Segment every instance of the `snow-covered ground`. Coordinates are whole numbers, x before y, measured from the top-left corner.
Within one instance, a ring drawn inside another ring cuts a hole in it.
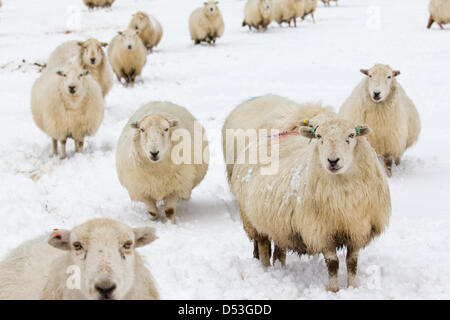
[[[351,299],[356,298],[395,299],[450,298],[450,171],[449,78],[450,30],[426,29],[428,0],[339,0],[339,7],[324,8],[320,2],[316,14],[316,24],[306,20],[296,28],[280,27],[272,23],[267,33],[251,32],[241,27],[244,0],[221,0],[220,5],[225,21],[225,33],[215,46],[194,46],[189,37],[187,23],[190,12],[202,4],[203,0],[117,0],[112,9],[89,12],[79,0],[4,0],[0,13],[0,241],[0,259],[21,242],[56,227],[70,228],[94,217],[112,217],[134,226],[149,225],[157,228],[159,239],[153,244],[140,250],[158,283],[162,299]],[[376,62],[387,63],[402,72],[399,80],[418,107],[422,119],[423,129],[419,142],[407,152],[402,165],[394,170],[390,183],[393,205],[392,219],[385,234],[361,252],[359,270],[360,289],[345,289],[345,263],[341,263],[340,272],[341,291],[336,294],[326,292],[327,271],[322,257],[307,258],[289,254],[286,269],[279,265],[265,270],[252,256],[252,246],[242,228],[237,207],[228,187],[217,133],[228,113],[240,102],[250,97],[270,93],[283,95],[300,102],[321,100],[337,109],[362,77],[358,69],[370,67]],[[30,63],[44,61],[52,50],[63,41],[93,37],[108,42],[118,31],[126,27],[131,16],[136,10],[144,10],[156,16],[164,27],[163,41],[150,57],[143,73],[143,82],[132,89],[124,88],[117,83],[107,97],[105,119],[97,135],[88,139],[85,153],[74,155],[72,143],[68,144],[69,158],[65,160],[50,158],[51,140],[36,127],[30,113],[30,89],[39,74]],[[143,204],[132,203],[117,179],[114,160],[116,141],[129,116],[144,103],[152,100],[168,100],[187,107],[208,129],[212,147],[212,163],[205,179],[194,192],[191,202],[181,204],[177,213],[177,224],[149,221]],[[81,29],[66,33],[77,19],[77,10],[81,10]]]

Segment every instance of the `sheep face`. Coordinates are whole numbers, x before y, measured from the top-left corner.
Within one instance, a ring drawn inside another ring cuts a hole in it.
[[[94,219],[76,227],[72,231],[64,230],[58,230],[53,232],[49,239],[49,244],[55,247],[69,252],[71,267],[79,270],[79,290],[84,298],[92,300],[107,299],[123,299],[133,286],[135,279],[135,253],[134,249],[148,244],[156,239],[153,228],[147,227],[133,229],[119,222],[108,219]]]
[[[358,142],[358,137],[368,134],[370,130],[368,126],[358,126],[355,128],[350,122],[343,120],[330,120],[316,127],[311,127],[307,126],[301,127],[301,134],[310,139],[315,139],[321,165],[326,172],[333,175],[342,174],[346,173],[351,166],[353,161],[354,149]]]
[[[139,121],[132,123],[132,127],[137,130],[138,139],[138,143],[145,156],[148,157],[149,161],[153,163],[157,163],[166,158],[169,154],[171,150],[171,135],[172,129],[178,125],[178,120],[174,119],[169,119],[162,115],[158,114],[152,114],[146,116]]]
[[[145,29],[150,26],[150,22],[148,17],[145,13],[139,12],[135,14],[134,13],[131,25],[135,30],[140,31],[144,30]]]
[[[76,66],[72,66],[62,71],[57,71],[56,74],[62,78],[59,85],[60,92],[65,96],[73,99],[74,98],[83,97],[87,90],[86,77],[91,73],[87,70],[84,70],[80,67]]]
[[[272,1],[270,0],[260,0],[260,2],[259,6],[261,15],[266,19],[272,16]]]
[[[214,1],[210,0],[211,1],[204,2],[204,11],[206,16],[208,16],[212,17],[218,14],[219,10],[217,6],[218,5],[218,1]]]
[[[400,74],[400,71],[396,71],[392,70],[389,66],[385,65],[377,64],[369,70],[365,69],[361,69],[360,71],[367,76],[367,86],[368,94],[374,103],[378,103],[382,102],[388,98],[390,94],[392,86],[393,79]]]
[[[95,68],[102,64],[104,57],[104,53],[102,47],[105,47],[109,44],[105,43],[102,43],[94,39],[90,39],[84,42],[79,42],[78,44],[81,50],[81,55],[80,53],[82,64],[88,66]]]
[[[138,46],[140,41],[139,35],[140,31],[132,29],[128,29],[126,30],[118,33],[120,36],[120,40],[121,44],[125,50],[132,50]]]

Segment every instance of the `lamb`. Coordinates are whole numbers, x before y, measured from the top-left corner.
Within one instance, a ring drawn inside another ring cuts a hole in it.
[[[114,72],[119,82],[121,82],[122,77],[128,85],[134,86],[135,78],[140,75],[147,61],[147,50],[139,36],[139,31],[132,29],[128,29],[117,34],[112,40],[108,48],[108,56]]]
[[[302,20],[303,20],[307,17],[305,16],[311,15],[313,22],[315,22],[314,13],[317,7],[317,0],[303,0],[304,4],[304,11],[303,16],[301,16]]]
[[[283,22],[284,22],[288,23],[290,27],[291,25],[291,21],[295,22],[294,23],[294,26],[296,26],[297,6],[296,0],[273,0],[273,20],[275,21],[281,26]]]
[[[276,245],[273,254],[273,263],[278,260],[285,266],[286,249],[302,254],[313,255],[323,253],[329,274],[328,290],[334,292],[339,291],[338,276],[339,262],[336,251],[342,247],[347,247],[347,286],[357,287],[357,265],[359,250],[367,245],[387,227],[391,210],[390,194],[386,176],[378,160],[375,152],[364,136],[370,133],[370,127],[363,125],[355,126],[346,120],[338,119],[326,120],[326,117],[320,120],[320,126],[300,126],[299,135],[290,135],[273,143],[279,143],[279,171],[273,175],[260,174],[261,164],[236,164],[233,169],[231,179],[231,188],[238,201],[244,228],[250,239],[254,241],[254,257],[259,259],[264,266],[270,266],[271,248],[271,240]],[[249,113],[240,120],[253,118]]]
[[[244,20],[242,24],[243,27],[248,26],[250,30],[253,28],[263,31],[267,30],[268,25],[272,22],[272,12],[273,8],[272,4],[272,0],[248,0],[244,8]]]
[[[126,188],[132,201],[143,202],[151,218],[156,220],[159,214],[156,205],[156,201],[165,201],[165,215],[171,222],[175,224],[175,212],[178,199],[190,200],[192,189],[202,181],[208,169],[208,145],[203,128],[191,114],[184,108],[169,102],[150,102],[135,112],[125,126],[119,139],[116,154],[116,166],[120,183]],[[183,159],[180,159],[180,144],[174,143],[182,138],[182,149]]]
[[[78,226],[70,231],[57,229],[49,235],[45,235],[25,242],[9,254],[0,264],[0,300],[19,300],[86,300],[155,300],[160,298],[151,275],[140,256],[135,249],[146,245],[157,239],[154,229],[150,227],[132,228],[120,222],[110,219],[93,219]]]
[[[377,153],[384,161],[388,176],[392,176],[392,164],[394,160],[396,165],[400,165],[400,160],[405,151],[416,142],[420,134],[421,126],[419,115],[414,104],[396,79],[400,72],[392,70],[388,65],[377,64],[369,70],[363,69],[360,71],[367,76],[353,91],[341,107],[339,112],[339,116],[352,122],[356,123],[365,122],[375,131],[367,138]]]
[[[321,0],[324,5],[324,6],[328,6],[328,7],[330,6],[330,2],[334,1],[336,4],[337,7],[338,5],[338,0]]]
[[[227,118],[222,129],[223,145],[228,181],[231,177],[232,171],[238,155],[236,130],[240,129],[245,131],[249,129],[259,130],[263,129],[267,130],[276,129],[282,132],[291,132],[298,131],[299,124],[302,120],[315,118],[321,115],[325,115],[329,118],[333,118],[335,114],[331,107],[323,107],[317,103],[313,103],[299,104],[289,99],[276,95],[267,95],[263,97],[255,97],[244,102],[233,110]],[[242,118],[247,119],[242,122]],[[230,130],[228,135],[226,130]]]
[[[438,24],[441,29],[444,29],[443,25],[450,23],[450,1],[448,0],[431,0],[429,7],[430,16],[428,22],[427,27],[429,30],[435,21]]]
[[[83,0],[84,4],[89,7],[89,9],[97,8],[110,7],[111,7],[115,0]]]
[[[103,119],[104,113],[104,102],[101,90],[98,84],[90,75],[89,70],[84,70],[76,64],[69,64],[60,70],[48,70],[37,79],[32,87],[31,100],[31,107],[34,121],[40,129],[52,138],[53,146],[53,155],[58,155],[58,140],[61,145],[61,159],[66,158],[66,142],[68,138],[72,138],[75,142],[75,152],[82,152],[84,144],[84,137],[94,135],[97,131]]]
[[[152,16],[145,13],[141,11],[134,14],[128,28],[133,29],[139,31],[139,36],[147,50],[150,51],[160,43],[163,34],[163,30],[161,25],[157,19]]]
[[[219,38],[223,35],[224,31],[224,23],[223,18],[217,5],[219,1],[209,0],[206,2],[204,2],[204,6],[193,11],[189,19],[189,27],[191,38],[195,44],[199,44],[203,41],[209,43],[207,44],[215,43],[217,38]]]
[[[64,43],[55,49],[50,56],[47,65],[47,69],[55,69],[63,67],[67,63],[77,60],[80,66],[85,70],[89,70],[91,75],[99,84],[102,90],[103,96],[106,96],[111,89],[113,84],[112,74],[108,60],[102,47],[106,47],[108,43],[99,41],[95,39],[89,39],[85,41],[69,41]]]

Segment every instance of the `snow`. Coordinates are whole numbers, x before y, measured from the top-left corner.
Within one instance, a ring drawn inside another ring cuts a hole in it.
[[[0,259],[21,242],[56,227],[70,228],[94,217],[112,217],[134,226],[151,225],[157,229],[159,240],[147,247],[139,249],[158,284],[163,299],[415,299],[448,298],[450,294],[450,225],[448,200],[450,193],[450,127],[448,123],[450,94],[448,80],[450,40],[450,30],[426,29],[428,0],[341,0],[338,7],[325,8],[319,3],[315,25],[308,19],[295,29],[272,24],[267,33],[251,32],[241,27],[244,0],[221,0],[220,5],[225,21],[225,33],[215,46],[194,46],[189,37],[187,24],[189,13],[203,2],[199,0],[117,0],[111,10],[88,11],[79,0],[5,0],[0,11],[0,232]],[[341,292],[334,294],[326,292],[327,271],[322,257],[300,257],[289,253],[285,269],[278,264],[266,270],[252,256],[252,247],[240,223],[238,208],[227,184],[220,144],[220,128],[227,114],[239,103],[252,97],[274,92],[300,102],[320,100],[337,109],[362,77],[358,69],[370,67],[376,62],[387,63],[401,71],[400,82],[418,107],[423,125],[420,141],[407,152],[400,167],[394,169],[390,184],[393,206],[392,218],[387,232],[361,252],[358,278],[361,286],[357,289],[346,289],[345,263],[341,252],[340,281]],[[39,75],[33,63],[45,61],[52,50],[63,41],[95,37],[106,42],[127,25],[132,13],[139,10],[147,11],[161,21],[164,31],[162,42],[150,56],[140,84],[132,89],[123,88],[117,82],[106,100],[105,119],[97,135],[88,139],[85,153],[74,155],[72,142],[68,144],[69,159],[63,160],[50,158],[51,140],[36,127],[30,113],[30,92],[32,84]],[[181,203],[177,212],[177,224],[150,221],[143,204],[131,202],[126,191],[118,182],[114,160],[116,142],[129,116],[143,104],[152,100],[167,100],[187,107],[208,129],[212,152],[210,170],[201,185],[195,189],[190,203]],[[66,25],[76,11],[81,9],[81,28],[69,33]]]

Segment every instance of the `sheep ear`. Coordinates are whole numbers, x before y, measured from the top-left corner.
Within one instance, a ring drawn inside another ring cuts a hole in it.
[[[48,244],[58,249],[65,250],[70,250],[70,242],[69,244],[70,238],[70,233],[72,233],[68,230],[60,229],[62,230],[57,230],[53,231],[48,240]]]
[[[172,119],[170,120],[169,121],[170,127],[175,127],[179,125],[179,120],[177,119]]]
[[[87,68],[84,73],[84,75],[89,75],[90,73],[90,72]]]
[[[118,31],[118,34],[121,35],[124,33],[122,31]]]
[[[294,127],[291,127],[290,131],[297,131],[300,129],[298,128],[305,127],[312,127],[312,126],[309,120],[303,120],[299,123],[292,126]]]
[[[369,70],[367,69],[360,69],[360,72],[365,75],[368,76],[369,74]]]
[[[84,42],[80,42],[82,41],[78,42],[77,41],[77,45],[81,47],[84,47]]]
[[[155,233],[155,229],[151,227],[142,227],[138,228],[134,228],[133,230],[135,235],[135,246],[136,248],[144,246],[154,241],[158,238]]]
[[[365,136],[371,133],[371,131],[372,131],[368,125],[359,125],[357,126],[356,127],[356,131],[358,136]]]
[[[102,41],[101,46],[104,47],[108,46],[108,42],[103,42]]]
[[[303,125],[300,129],[300,134],[305,137],[309,139],[316,138],[315,131],[314,127],[304,126]]]
[[[133,121],[135,122],[132,122],[130,126],[135,129],[139,128],[139,124],[138,121]]]
[[[55,73],[60,76],[64,76],[64,75],[63,71],[59,70]]]
[[[402,73],[398,70],[394,70],[393,72],[393,76],[396,77]]]

